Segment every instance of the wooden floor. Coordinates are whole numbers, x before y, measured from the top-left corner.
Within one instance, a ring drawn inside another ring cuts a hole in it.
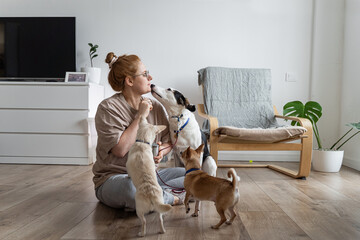
[[[199,218],[194,218],[185,213],[184,206],[177,206],[164,217],[165,234],[157,234],[159,222],[155,218],[155,214],[148,214],[148,234],[145,239],[246,239],[258,240],[301,239],[324,240],[336,239],[343,240],[360,239],[360,176],[359,172],[343,166],[339,173],[327,173],[314,172],[305,180],[296,180],[266,168],[240,168],[236,169],[241,179],[239,186],[241,197],[236,209],[238,216],[232,225],[224,225],[218,230],[214,230],[209,227],[220,219],[212,202],[203,202]],[[135,213],[107,207],[97,201],[94,195],[91,166],[16,165],[0,164],[0,239],[36,239],[124,239],[135,238],[141,224]],[[218,169],[218,176],[224,177],[227,169]],[[295,163],[281,163],[292,168],[297,168]]]

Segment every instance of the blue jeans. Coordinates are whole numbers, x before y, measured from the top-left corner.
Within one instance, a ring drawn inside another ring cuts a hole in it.
[[[136,189],[131,180],[128,174],[120,174],[109,177],[110,178],[95,190],[97,199],[108,206],[115,208],[130,208],[135,209],[135,195]],[[164,190],[172,187],[177,188],[184,188],[185,169],[177,167],[178,168],[167,168],[158,170],[158,174],[157,176],[159,185],[162,187],[163,191],[164,203],[172,205],[174,201],[174,196],[170,193]]]

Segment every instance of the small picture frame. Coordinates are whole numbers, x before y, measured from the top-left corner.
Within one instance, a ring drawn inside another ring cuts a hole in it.
[[[85,72],[66,72],[65,81],[66,82],[87,82],[87,73]]]

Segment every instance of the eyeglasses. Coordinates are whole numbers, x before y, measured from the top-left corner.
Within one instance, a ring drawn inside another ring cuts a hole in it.
[[[147,70],[143,73],[132,76],[135,77],[139,76],[143,76],[147,78],[150,76],[150,75],[148,70]]]

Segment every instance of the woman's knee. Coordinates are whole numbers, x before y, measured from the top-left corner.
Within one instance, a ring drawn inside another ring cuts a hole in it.
[[[167,168],[159,170],[158,172],[160,176],[167,180],[174,179],[180,177],[185,176],[185,168],[180,167],[176,167],[174,168]]]
[[[127,175],[122,174],[120,175],[116,175],[111,177],[97,189],[97,198],[102,202],[107,205],[111,207],[118,208],[126,207],[131,208],[135,208],[135,197],[136,189],[131,180]]]

